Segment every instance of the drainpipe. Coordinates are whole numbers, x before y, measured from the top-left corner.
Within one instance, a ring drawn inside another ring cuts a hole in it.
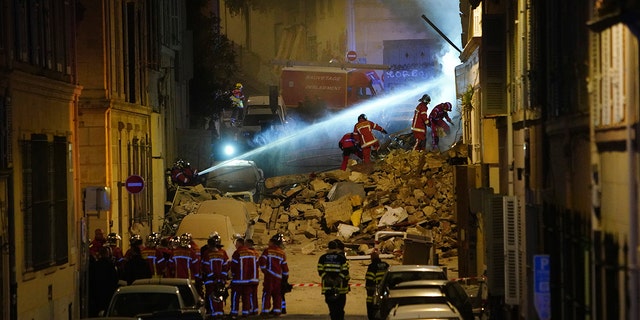
[[[636,103],[637,99],[633,99],[633,94],[627,101],[626,128],[627,132],[626,143],[626,148],[628,155],[629,185],[629,251],[628,255],[629,263],[629,287],[628,291],[630,304],[628,319],[639,319],[640,313],[638,310],[638,292],[639,288],[638,283],[638,266],[637,261],[638,257],[638,202],[637,195],[638,191],[636,161],[636,153],[638,150],[634,141],[637,137],[636,122]],[[635,87],[636,83],[632,81],[631,87]],[[638,72],[638,66],[636,66],[636,72]]]

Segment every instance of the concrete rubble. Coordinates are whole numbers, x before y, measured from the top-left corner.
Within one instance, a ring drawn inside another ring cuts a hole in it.
[[[302,244],[303,253],[310,254],[323,251],[327,241],[338,238],[345,242],[353,254],[369,254],[375,243],[374,236],[376,232],[385,230],[404,231],[408,234],[429,235],[438,254],[444,256],[457,255],[457,231],[455,217],[455,197],[453,185],[453,164],[456,159],[466,159],[466,146],[459,146],[442,153],[393,150],[374,163],[367,165],[353,163],[346,171],[338,170],[306,175],[302,174],[267,178],[265,182],[266,192],[256,207],[257,221],[253,237],[257,244],[265,244],[273,233],[282,232],[293,242]],[[185,215],[198,206],[193,204],[209,197],[219,197],[200,187],[191,189],[179,203],[174,202],[170,214]],[[396,253],[402,251],[403,239],[393,237],[382,241],[376,246],[384,253]]]

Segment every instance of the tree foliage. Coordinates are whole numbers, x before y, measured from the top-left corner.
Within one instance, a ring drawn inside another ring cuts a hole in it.
[[[235,52],[232,43],[221,31],[219,18],[210,13],[206,13],[205,9],[208,1],[204,0],[189,0],[188,5],[188,27],[193,33],[193,52],[194,74],[189,86],[190,94],[191,117],[196,119],[211,116],[219,112],[230,103],[227,92],[232,86],[231,80],[238,71]]]

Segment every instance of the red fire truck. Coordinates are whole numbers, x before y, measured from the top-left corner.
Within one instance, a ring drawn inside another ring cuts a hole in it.
[[[318,66],[292,66],[294,67],[283,67],[280,78],[281,94],[287,108],[318,109],[334,111],[338,111],[379,94],[383,89],[383,84],[378,74],[373,70],[349,68]]]

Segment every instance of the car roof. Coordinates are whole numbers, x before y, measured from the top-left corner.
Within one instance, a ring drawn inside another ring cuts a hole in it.
[[[455,308],[448,304],[440,303],[435,303],[433,304],[425,304],[403,305],[398,306],[391,311],[389,315],[389,319],[428,319],[433,319],[444,318],[448,319],[455,318],[461,318],[459,313]]]
[[[226,249],[233,248],[233,236],[235,232],[233,228],[231,220],[228,216],[217,214],[187,214],[181,221],[176,232],[177,236],[186,233],[190,233],[193,241],[201,247],[205,245],[211,233],[218,232],[218,233],[222,240],[222,244]]]
[[[175,286],[180,285],[191,285],[191,281],[189,279],[179,278],[161,278],[157,277],[159,278],[152,278],[138,279],[133,282],[132,285],[153,284],[171,285]]]
[[[117,289],[116,294],[137,293],[145,292],[162,293],[168,293],[170,294],[175,293],[179,293],[179,289],[174,286],[154,284],[139,284],[141,285],[129,286],[123,286]]]
[[[388,270],[389,272],[418,271],[427,271],[440,272],[444,272],[444,268],[440,266],[432,265],[391,265]]]

